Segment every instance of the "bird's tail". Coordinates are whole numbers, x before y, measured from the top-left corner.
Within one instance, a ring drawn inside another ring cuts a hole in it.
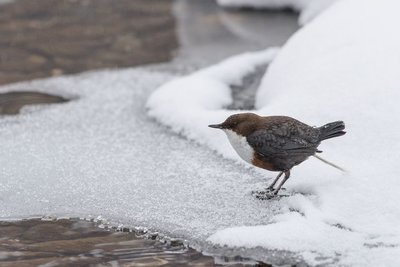
[[[318,128],[320,131],[320,141],[336,137],[344,135],[347,132],[343,131],[345,129],[345,125],[343,121],[337,121],[335,122],[329,123],[325,125]]]

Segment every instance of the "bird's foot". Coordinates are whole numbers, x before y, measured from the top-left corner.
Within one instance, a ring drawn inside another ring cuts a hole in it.
[[[260,200],[267,200],[274,199],[278,199],[282,197],[287,197],[291,195],[289,194],[278,194],[279,192],[286,191],[286,189],[285,188],[281,188],[279,191],[275,191],[277,190],[269,187],[264,190],[262,190],[252,191],[252,195],[256,198]]]
[[[274,192],[276,190],[272,187],[268,187],[264,190],[267,192],[272,192],[270,191]],[[285,191],[286,191],[286,188],[282,188],[278,191],[282,191],[280,190]]]
[[[265,191],[253,191],[252,194],[255,197],[260,200],[267,200],[272,199],[277,197],[277,194],[273,192],[275,191],[269,190]]]

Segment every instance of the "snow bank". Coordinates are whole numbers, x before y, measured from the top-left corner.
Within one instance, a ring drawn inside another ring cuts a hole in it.
[[[292,8],[292,9],[300,12],[299,23],[303,25],[311,20],[333,3],[338,0],[217,0],[218,4],[225,7],[246,7],[268,9],[273,9]]]
[[[281,114],[292,116],[312,125],[320,125],[338,119],[346,121],[348,134],[341,138],[325,141],[320,147],[324,152],[324,157],[350,170],[345,175],[332,168],[312,159],[295,168],[287,186],[290,191],[302,192],[306,195],[293,195],[283,202],[282,214],[275,217],[273,223],[250,227],[243,225],[231,228],[222,229],[209,237],[209,241],[221,245],[283,249],[299,253],[311,264],[330,263],[357,266],[375,265],[380,266],[400,266],[400,211],[398,207],[400,186],[399,171],[395,168],[400,159],[399,127],[400,123],[400,82],[398,72],[400,68],[400,36],[396,34],[395,25],[400,25],[399,9],[400,3],[394,0],[348,0],[338,2],[294,35],[287,43],[270,66],[257,95],[257,113],[266,115]],[[198,129],[209,123],[219,122],[228,112],[217,109],[229,102],[227,88],[220,84],[214,85],[215,79],[203,76],[211,82],[201,81],[208,88],[196,87],[203,94],[197,99],[195,92],[188,90],[195,108],[187,107],[180,109],[181,102],[169,100],[168,109],[161,108],[154,112],[152,108],[162,106],[162,101],[149,105],[151,114],[163,122],[202,143],[206,143],[223,154],[230,156],[230,152],[225,151],[228,140],[222,141],[218,133],[213,132],[214,138],[218,138],[218,144],[212,143],[204,130]],[[169,94],[181,99],[188,97],[178,81],[168,85]],[[201,84],[195,75],[184,78],[185,84],[190,85]],[[232,78],[243,77],[243,72],[232,74]],[[213,99],[211,106],[206,106],[205,99]],[[214,66],[213,73],[219,73],[218,66]],[[242,63],[231,68],[244,68]],[[195,116],[193,122],[188,122],[190,116]],[[225,75],[222,82],[229,83]],[[182,124],[181,117],[188,117]],[[200,121],[202,126],[196,125]]]

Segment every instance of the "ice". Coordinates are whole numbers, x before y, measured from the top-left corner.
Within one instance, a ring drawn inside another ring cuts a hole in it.
[[[270,177],[247,170],[230,160],[225,159],[208,149],[173,133],[146,116],[144,104],[150,93],[164,82],[174,78],[171,73],[150,67],[136,69],[113,71],[103,71],[23,83],[1,87],[0,91],[35,89],[76,99],[68,103],[36,108],[17,116],[0,118],[0,217],[23,218],[37,215],[62,216],[101,217],[116,225],[123,224],[128,227],[143,226],[170,236],[183,238],[193,245],[205,244],[206,238],[218,230],[238,225],[254,225],[268,222],[275,211],[279,210],[279,203],[262,203],[251,196],[251,190],[263,187]],[[206,123],[203,128],[208,129]]]
[[[400,99],[398,71],[400,67],[400,36],[396,34],[395,26],[400,24],[398,13],[400,3],[393,0],[348,0],[337,2],[296,33],[280,51],[269,67],[258,92],[256,101],[257,113],[265,115],[289,115],[316,127],[335,120],[345,120],[348,132],[346,136],[326,141],[320,146],[324,157],[347,169],[348,173],[342,173],[314,159],[309,160],[294,169],[286,187],[292,195],[278,201],[281,208],[270,223],[260,223],[256,226],[241,224],[218,231],[208,238],[211,243],[233,247],[260,248],[285,250],[300,254],[310,265],[329,264],[359,266],[400,266],[400,210],[398,206],[400,185],[399,172],[395,167],[400,160],[399,151]],[[230,102],[227,87],[244,77],[258,63],[250,60],[245,64],[236,57],[232,62],[226,61],[219,65],[205,70],[208,75],[204,75],[200,72],[165,85],[155,94],[169,94],[174,95],[163,108],[161,102],[149,102],[150,114],[174,130],[215,150],[225,157],[235,159],[223,133],[210,133],[198,126],[208,121],[212,123],[219,122],[230,113],[222,108]],[[229,65],[236,67],[235,72],[225,72]],[[180,106],[189,99],[191,108]],[[205,104],[206,98],[213,99],[211,103]]]

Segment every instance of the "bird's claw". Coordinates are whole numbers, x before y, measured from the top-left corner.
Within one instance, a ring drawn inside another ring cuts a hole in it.
[[[268,191],[253,191],[252,194],[254,196],[258,199],[261,200],[267,200],[272,199],[276,197],[277,197],[277,192],[270,190]]]

